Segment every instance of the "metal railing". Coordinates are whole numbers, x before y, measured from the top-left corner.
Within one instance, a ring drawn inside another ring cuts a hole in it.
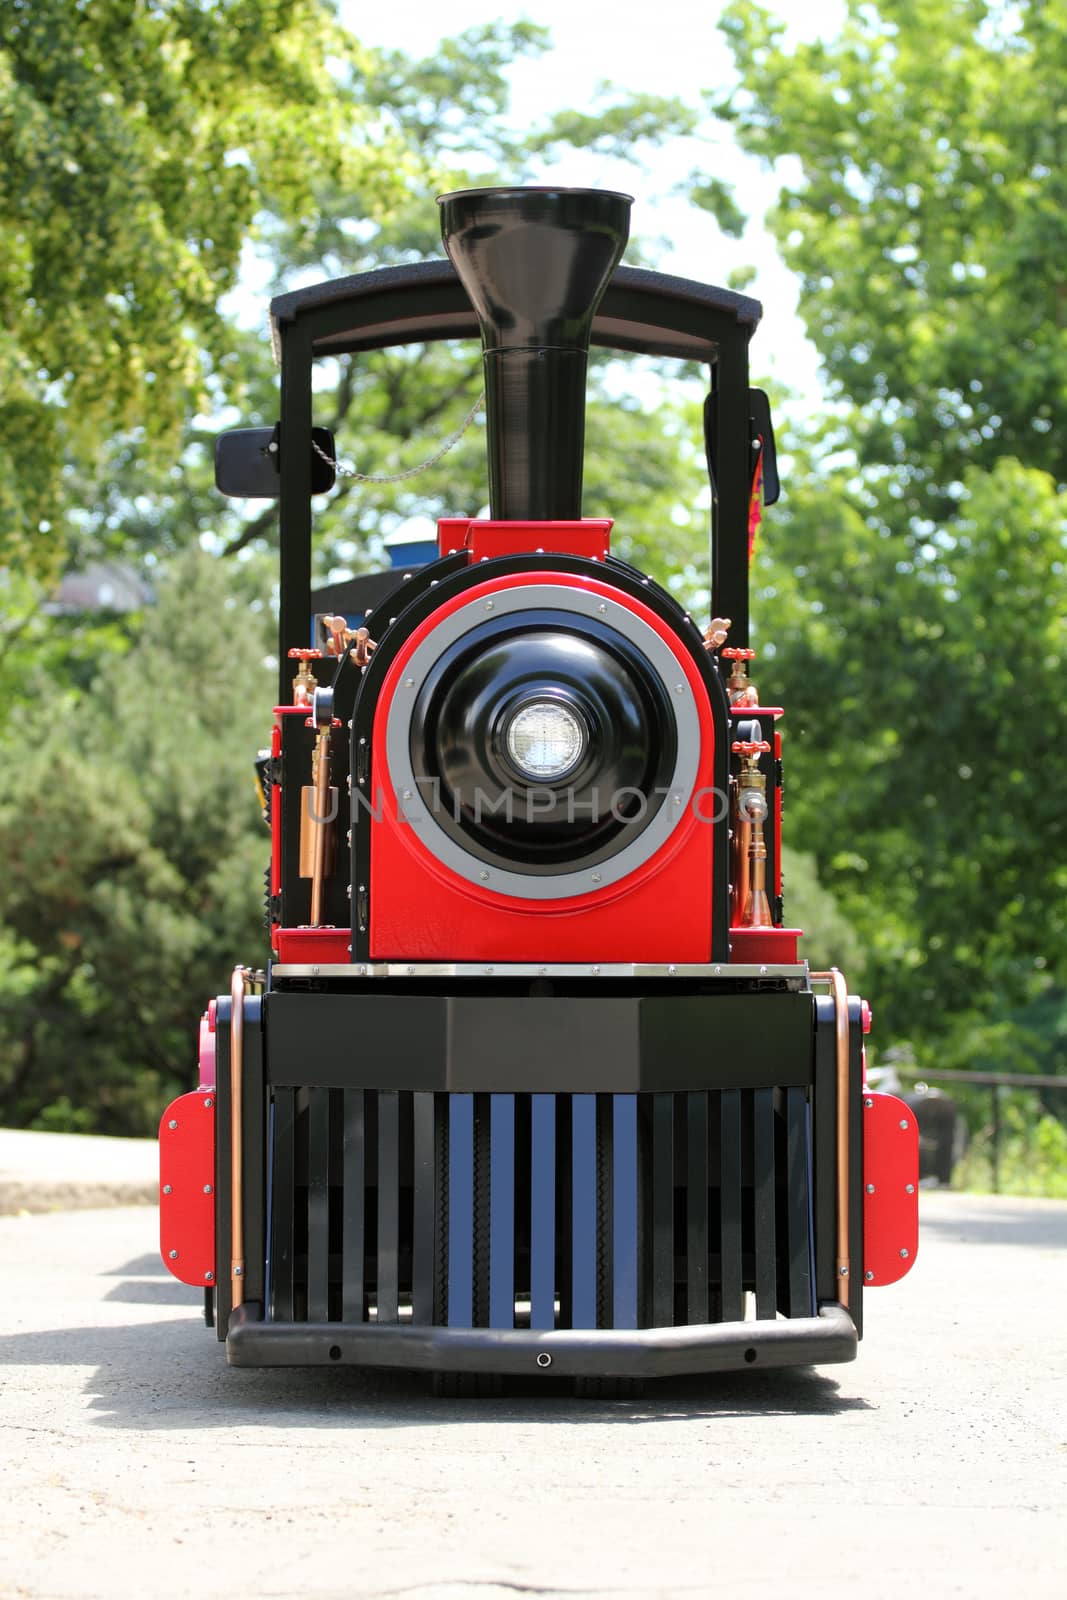
[[[897,1069],[901,1077],[911,1080],[911,1087],[952,1083],[990,1089],[991,1096],[991,1138],[990,1145],[991,1185],[993,1193],[1000,1193],[1000,1162],[1003,1127],[1002,1122],[1001,1091],[1005,1089],[1053,1089],[1067,1094],[1067,1076],[1003,1073],[947,1069],[934,1072],[923,1071],[918,1068]]]

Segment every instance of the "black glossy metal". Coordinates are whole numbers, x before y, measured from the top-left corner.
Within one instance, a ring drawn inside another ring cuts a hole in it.
[[[786,1157],[788,1278],[789,1289],[787,1313],[793,1317],[809,1314],[814,1304],[810,1259],[811,1247],[809,1221],[810,1173],[807,1096],[798,1088],[785,1089],[787,1138]]]
[[[399,1266],[400,1244],[399,1230],[400,1180],[400,1093],[387,1092],[378,1095],[377,1226],[377,1319],[379,1323],[396,1323],[399,1315]]]
[[[330,1197],[329,1164],[330,1124],[330,1091],[314,1088],[309,1094],[308,1121],[307,1217],[307,1284],[309,1321],[323,1321],[329,1317],[329,1205]]]
[[[742,1136],[741,1095],[736,1089],[723,1090],[720,1096],[720,1129],[721,1137],[719,1172],[720,1272],[721,1294],[720,1316],[723,1322],[738,1321],[743,1316],[741,1142]]]
[[[773,1318],[776,1313],[776,1291],[777,1269],[775,1219],[776,1202],[775,1157],[776,1116],[774,1102],[774,1089],[755,1090],[753,1097],[753,1237],[755,1275],[756,1314],[758,1318]]]
[[[440,198],[443,243],[478,315],[484,350],[491,514],[502,519],[564,519],[580,517],[587,357],[594,314],[628,238],[631,197],[609,191],[536,188],[495,188],[457,192]]]
[[[586,1374],[651,1377],[758,1367],[782,1367],[851,1361],[857,1354],[857,1330],[847,1311],[833,1303],[822,1306],[815,1318],[637,1330],[560,1329],[545,1331],[479,1329],[466,1327],[385,1327],[263,1323],[250,1308],[233,1317],[226,1352],[230,1364],[240,1366],[268,1366],[344,1364],[443,1371],[474,1370],[553,1378]]]
[[[294,1254],[296,1090],[292,1088],[276,1088],[272,1094],[273,1128],[271,1187],[271,1247],[269,1304],[271,1315],[284,1322],[294,1319]]]
[[[344,1322],[362,1322],[365,1318],[364,1282],[365,1276],[365,1191],[366,1187],[365,1092],[361,1090],[348,1090],[343,1092],[343,1183],[342,1206],[342,1288],[341,1315]]]
[[[412,1286],[412,1321],[417,1324],[432,1323],[434,1302],[436,1178],[435,1171],[435,1099],[432,1093],[417,1093],[412,1096],[413,1108]]]
[[[666,690],[639,651],[619,633],[596,620],[532,609],[485,622],[441,653],[416,702],[410,742],[411,763],[423,796],[435,795],[435,820],[467,849],[494,865],[504,861],[518,870],[547,873],[596,865],[632,843],[660,810],[669,787],[677,746],[673,708]],[[545,699],[561,703],[576,713],[588,736],[578,764],[557,781],[524,779],[507,753],[506,732],[511,719],[524,704]]]

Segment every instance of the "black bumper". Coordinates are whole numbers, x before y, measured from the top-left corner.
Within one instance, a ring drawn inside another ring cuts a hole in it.
[[[832,1301],[821,1306],[818,1316],[637,1330],[557,1330],[545,1332],[364,1324],[264,1322],[257,1306],[242,1306],[231,1315],[226,1343],[228,1362],[246,1367],[340,1365],[447,1372],[470,1372],[553,1377],[597,1376],[655,1378],[733,1370],[751,1366],[776,1368],[852,1361],[857,1353],[857,1329],[847,1310]]]

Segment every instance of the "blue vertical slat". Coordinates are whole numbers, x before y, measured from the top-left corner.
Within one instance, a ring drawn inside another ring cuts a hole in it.
[[[597,1176],[596,1095],[576,1094],[572,1099],[572,1327],[595,1329],[597,1320]]]
[[[448,1325],[471,1328],[473,1321],[474,1141],[474,1098],[472,1094],[452,1094],[449,1098],[449,1198],[448,1221]]]
[[[612,1222],[613,1232],[613,1324],[615,1328],[633,1329],[637,1327],[638,1235],[637,1164],[637,1100],[635,1095],[613,1095]]]
[[[515,1144],[515,1096],[496,1092],[490,1096],[490,1327],[511,1329],[514,1325]]]
[[[556,1133],[556,1097],[551,1094],[532,1094],[531,1102],[531,1329],[548,1330],[555,1327],[555,1253]]]

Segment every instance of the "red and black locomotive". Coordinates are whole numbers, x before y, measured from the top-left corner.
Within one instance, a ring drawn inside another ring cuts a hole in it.
[[[864,1089],[863,1035],[869,1014],[837,972],[812,974],[781,911],[781,709],[763,705],[747,670],[749,520],[758,492],[777,493],[770,414],[747,369],[759,303],[722,289],[618,265],[628,236],[629,197],[602,191],[524,188],[463,191],[440,200],[446,259],[364,274],[285,294],[271,306],[281,357],[281,422],[219,439],[216,477],[224,492],[279,496],[281,685],[262,778],[272,838],[267,971],[241,969],[201,1022],[201,1086],[170,1106],[161,1125],[161,1243],[168,1267],[205,1291],[209,1314],[233,1364],[347,1363],[429,1369],[451,1388],[491,1386],[507,1373],[570,1377],[589,1390],[662,1374],[851,1360],[861,1331],[863,1287],[897,1280],[915,1259],[917,1162],[914,1118],[900,1102]],[[484,351],[490,517],[442,519],[431,560],[312,592],[312,496],[332,486],[334,440],[312,424],[315,360],[402,344],[480,337]],[[712,494],[712,624],[703,630],[659,584],[611,554],[611,518],[581,516],[585,391],[589,344],[706,362],[712,374],[704,425]]]

